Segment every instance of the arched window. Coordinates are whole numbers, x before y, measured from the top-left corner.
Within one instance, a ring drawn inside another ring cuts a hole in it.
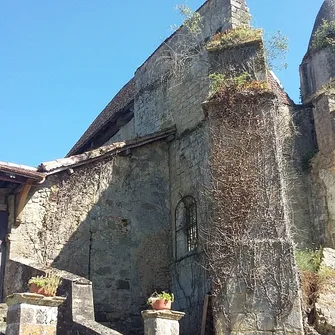
[[[196,200],[191,196],[186,196],[181,199],[178,203],[176,207],[175,218],[175,241],[176,259],[186,256],[193,251],[197,250],[198,242],[197,212]]]

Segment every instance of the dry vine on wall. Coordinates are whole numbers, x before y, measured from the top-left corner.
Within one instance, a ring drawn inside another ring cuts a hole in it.
[[[209,196],[212,200],[211,207],[211,220],[202,233],[203,242],[213,286],[212,290],[215,300],[214,307],[220,326],[225,329],[236,330],[234,315],[250,312],[257,313],[257,309],[253,305],[253,298],[248,302],[248,297],[258,297],[262,303],[265,310],[269,310],[275,323],[279,323],[290,313],[297,290],[294,271],[292,267],[292,246],[284,213],[277,149],[279,141],[275,140],[276,119],[273,94],[267,90],[255,87],[240,92],[235,85],[216,94],[208,105],[211,125],[210,137],[211,143],[210,163],[211,183],[208,189]],[[237,293],[242,293],[244,299],[236,301]]]
[[[89,250],[91,232],[90,221],[86,220],[89,213],[93,210],[101,192],[100,187],[102,180],[111,178],[108,174],[108,164],[113,164],[113,160],[108,163],[104,161],[98,161],[89,166],[76,169],[72,175],[65,171],[51,181],[52,183],[41,228],[37,235],[41,256],[41,263],[50,266],[59,266],[73,272],[83,276],[87,276],[89,264],[81,265],[83,260],[87,261]],[[102,171],[106,171],[106,177]],[[69,255],[75,256],[77,257],[69,257]]]

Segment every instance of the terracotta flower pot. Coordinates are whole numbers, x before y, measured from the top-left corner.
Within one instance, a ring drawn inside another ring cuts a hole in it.
[[[171,308],[171,301],[163,299],[153,299],[151,305],[154,310],[170,310]]]
[[[40,287],[36,285],[38,284],[33,283],[29,285],[29,292],[32,293],[40,294],[46,296],[52,296],[52,294],[47,293],[43,287]]]

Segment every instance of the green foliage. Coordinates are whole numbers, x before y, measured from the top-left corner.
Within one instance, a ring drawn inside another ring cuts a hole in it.
[[[228,48],[243,44],[244,44],[262,40],[262,29],[254,29],[247,26],[241,26],[241,27],[230,29],[222,33],[218,33],[213,36],[206,46],[207,50],[209,51]]]
[[[263,31],[260,29],[255,29],[248,26],[242,26],[237,28],[231,29],[224,32],[215,34],[207,44],[206,50],[211,51],[228,48],[249,43],[260,41],[262,40]],[[287,68],[287,64],[285,61],[288,50],[288,38],[278,31],[274,34],[269,36],[265,41],[265,53],[267,64],[269,68],[278,70]]]
[[[240,75],[235,77],[229,78],[227,78],[224,74],[218,73],[214,73],[209,75],[210,83],[211,81],[210,88],[211,92],[215,93],[216,92],[226,87],[230,86],[234,86],[241,87],[249,80],[250,80],[250,75],[246,72],[245,72]]]
[[[335,21],[328,21],[324,19],[323,19],[322,23],[315,32],[313,36],[311,47],[312,50],[319,50],[326,47],[331,46],[334,52],[335,48]]]
[[[186,4],[176,5],[176,9],[184,19],[183,25],[188,29],[191,33],[196,35],[201,33],[203,28],[201,15],[197,12],[192,11]]]
[[[295,253],[296,263],[300,271],[306,271],[316,273],[320,268],[320,266],[322,258],[322,249],[318,249],[320,250],[296,250]]]
[[[329,267],[322,264],[322,259],[323,249],[321,248],[318,250],[296,250],[295,253],[296,263],[299,270],[301,288],[302,290],[304,303],[312,310],[315,308],[315,304],[321,292],[332,292],[334,291],[333,287],[335,282],[335,270]]]
[[[243,73],[239,76],[237,76],[231,79],[235,85],[240,86],[241,86],[245,85],[247,81],[250,81],[250,75],[246,72]]]
[[[61,278],[55,275],[53,275],[49,273],[48,273],[44,276],[39,276],[33,277],[28,281],[28,285],[35,284],[40,288],[44,288],[47,293],[51,295],[55,295],[58,288],[61,282]]]
[[[148,299],[147,303],[151,305],[154,300],[160,299],[168,301],[174,302],[174,295],[173,293],[169,293],[165,291],[163,291],[160,293],[159,294],[156,290]]]
[[[267,83],[262,81],[252,80],[250,76],[247,72],[241,73],[241,75],[229,78],[222,74],[218,73],[214,73],[209,75],[210,83],[210,97],[218,93],[226,91],[227,89],[231,90],[242,91],[250,91],[255,90],[260,91],[264,91],[268,89]]]
[[[277,32],[265,40],[265,53],[268,66],[271,69],[281,70],[282,69],[287,69],[288,65],[285,61],[289,48],[288,47],[288,38],[285,36],[278,30]]]
[[[210,91],[214,93],[215,92],[219,91],[225,83],[226,79],[225,75],[220,73],[213,73],[209,75],[210,83]]]

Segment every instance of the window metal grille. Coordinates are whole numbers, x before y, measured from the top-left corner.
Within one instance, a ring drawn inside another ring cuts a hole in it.
[[[175,219],[176,227],[175,233],[176,233],[175,239],[176,241],[176,256],[178,259],[187,255],[188,253],[196,250],[198,245],[198,239],[197,216],[197,208],[195,199],[191,196],[186,196],[180,200],[176,207]]]

